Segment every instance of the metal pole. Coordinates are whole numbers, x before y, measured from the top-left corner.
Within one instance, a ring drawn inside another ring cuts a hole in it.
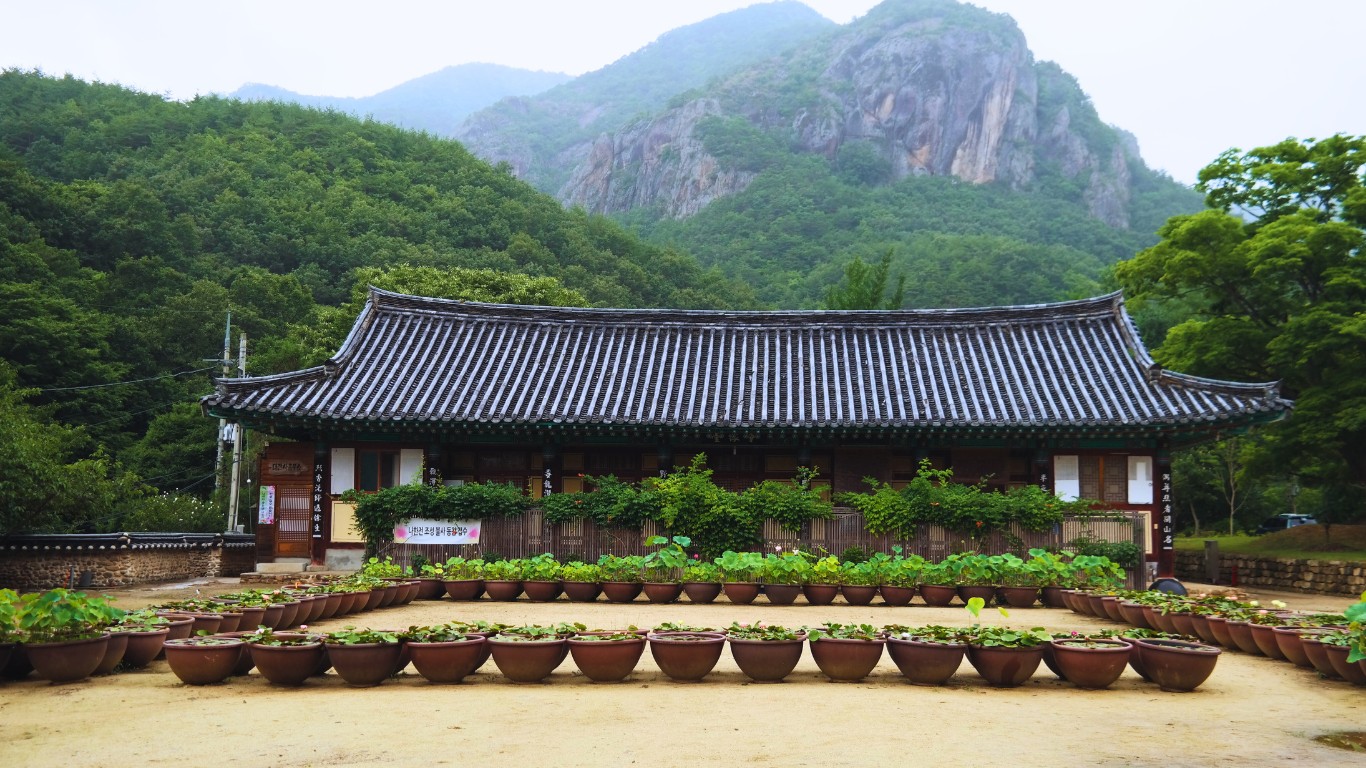
[[[241,464],[243,440],[245,429],[240,422],[235,424],[230,493],[229,501],[228,532],[236,532],[237,527]],[[247,338],[245,332],[240,336],[239,359],[239,376],[246,377],[246,360]]]

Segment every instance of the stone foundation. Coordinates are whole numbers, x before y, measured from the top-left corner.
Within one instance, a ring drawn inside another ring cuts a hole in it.
[[[1358,596],[1366,589],[1366,563],[1350,561],[1259,558],[1250,556],[1221,554],[1218,558],[1218,584],[1229,585],[1233,583],[1235,571],[1237,586],[1247,588],[1261,588],[1304,593]],[[1197,551],[1177,551],[1175,568],[1177,579],[1205,582],[1209,579],[1205,553]]]
[[[144,583],[219,576],[235,576],[254,568],[255,548],[252,536],[197,534],[111,534],[91,536],[14,536],[0,540],[0,587],[31,591],[78,585],[87,580],[89,589],[121,587]]]

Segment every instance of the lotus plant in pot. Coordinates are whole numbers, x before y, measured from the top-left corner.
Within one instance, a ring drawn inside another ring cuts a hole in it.
[[[1030,678],[1042,662],[1046,644],[1052,640],[1052,636],[1041,627],[1022,629],[980,625],[980,612],[986,603],[981,597],[969,598],[967,609],[977,621],[969,631],[967,656],[971,664],[988,683],[995,687],[1017,687]],[[997,608],[1003,616],[1008,616],[1006,608]]]
[[[39,676],[56,683],[76,681],[89,677],[101,664],[107,651],[110,627],[123,617],[124,611],[114,607],[106,598],[55,588],[45,593],[31,593],[20,596],[13,618],[14,625],[23,635],[24,652]]]
[[[1061,677],[1081,688],[1098,689],[1107,688],[1117,680],[1128,666],[1132,650],[1132,644],[1122,639],[1090,637],[1073,633],[1069,636],[1054,638],[1050,643],[1051,667],[1055,667]]]
[[[721,594],[722,588],[720,571],[715,563],[699,560],[695,554],[684,569],[683,582],[683,590],[690,602],[704,604],[712,603]]]
[[[248,644],[258,672],[270,683],[283,686],[298,686],[325,667],[326,656],[322,640],[317,634],[277,632],[266,626],[242,638]]]
[[[819,558],[813,562],[802,590],[808,604],[813,605],[830,605],[839,594],[841,565],[839,558],[832,555]]]
[[[478,599],[484,592],[484,561],[478,558],[472,559],[456,556],[448,559],[443,565],[444,575],[443,583],[447,595],[453,600],[465,601]]]
[[[944,607],[951,605],[957,596],[957,589],[955,583],[955,575],[948,565],[943,562],[937,563],[927,563],[922,569],[919,591],[927,606]]]
[[[620,631],[583,632],[570,637],[567,642],[575,664],[586,677],[595,682],[619,682],[626,679],[634,669],[644,650],[646,638],[632,629]]]
[[[177,678],[187,685],[204,685],[220,683],[232,675],[238,666],[245,647],[244,641],[237,638],[204,635],[168,641],[164,644],[168,665]]]
[[[521,559],[505,559],[492,562],[486,562],[484,566],[484,589],[489,598],[496,601],[515,601],[523,592],[523,577],[526,561]]]
[[[564,659],[567,651],[566,640],[559,628],[536,625],[527,625],[522,627],[507,628],[487,640],[491,649],[492,657],[500,672],[511,681],[524,683],[539,682],[547,678]]]
[[[880,592],[885,604],[896,607],[909,605],[913,600],[917,586],[921,580],[925,564],[923,557],[914,554],[908,557],[902,556],[902,549],[899,545],[893,547],[893,556],[879,564],[882,574]]]
[[[639,579],[642,559],[640,556],[618,556],[604,553],[599,559],[597,565],[601,575],[603,596],[610,602],[619,603],[633,602],[642,590],[642,585]]]
[[[398,671],[402,649],[401,638],[397,632],[357,628],[353,626],[348,626],[341,630],[324,633],[320,636],[325,644],[329,659],[338,675],[349,684],[356,687],[370,687],[378,685]]]
[[[887,653],[905,678],[913,684],[926,685],[944,685],[960,667],[967,649],[967,633],[964,629],[932,625],[917,627],[908,627],[900,625],[889,625],[884,628]]]
[[[756,552],[738,552],[727,550],[714,561],[721,573],[724,594],[731,603],[747,605],[753,602],[759,593],[758,576],[763,564],[763,555]]]
[[[409,653],[412,665],[423,678],[434,683],[458,683],[478,669],[486,657],[487,635],[467,633],[462,627],[445,624],[430,626],[412,626],[400,635]]]
[[[522,571],[523,589],[528,599],[534,602],[548,602],[557,599],[563,590],[562,581],[562,566],[550,553],[543,553],[525,561]]]
[[[773,625],[732,623],[726,632],[728,644],[733,658],[742,673],[756,682],[780,682],[794,670],[801,657],[806,637],[805,631]]]
[[[642,557],[640,561],[643,590],[651,603],[661,604],[672,603],[682,594],[682,584],[683,570],[690,560],[685,548],[691,545],[691,537],[683,536],[668,537],[656,535],[647,538],[645,545],[658,548]]]
[[[841,624],[830,622],[820,627],[808,629],[808,640],[813,658],[822,672],[833,681],[844,682],[855,682],[863,679],[875,668],[881,657],[885,639],[879,630],[868,624]]]
[[[590,564],[577,561],[573,561],[563,565],[560,570],[563,592],[571,602],[595,602],[602,590],[600,568],[595,564]]]
[[[765,555],[758,577],[763,586],[763,592],[770,603],[777,605],[791,605],[802,592],[802,586],[810,572],[810,562],[799,553],[793,552],[784,553],[779,546],[778,551]]]
[[[111,626],[111,635],[115,633],[127,635],[127,642],[121,663],[133,668],[147,667],[162,651],[163,646],[169,635],[169,620],[148,609],[127,612],[116,625]]]
[[[713,670],[725,646],[726,635],[709,627],[701,627],[668,622],[655,627],[647,637],[653,659],[662,672],[672,680],[684,682],[700,681]]]
[[[877,594],[881,585],[882,573],[877,561],[871,559],[860,562],[845,561],[841,564],[840,577],[840,591],[846,602],[852,605],[869,605]]]

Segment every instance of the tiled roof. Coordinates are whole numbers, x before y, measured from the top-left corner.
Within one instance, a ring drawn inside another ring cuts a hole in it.
[[[1117,293],[1086,300],[1040,305],[954,310],[752,312],[559,308],[470,303],[410,296],[372,289],[369,301],[337,355],[323,366],[275,376],[219,380],[217,392],[203,399],[206,412],[258,424],[279,423],[497,430],[497,425],[596,426],[612,428],[907,431],[973,428],[1157,431],[1273,420],[1291,408],[1274,384],[1241,384],[1204,379],[1163,371],[1149,358]]]

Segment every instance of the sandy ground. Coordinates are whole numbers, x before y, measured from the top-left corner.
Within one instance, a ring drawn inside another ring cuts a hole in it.
[[[462,685],[430,685],[411,669],[373,689],[353,689],[331,673],[294,690],[270,686],[255,673],[214,687],[180,685],[162,660],[143,670],[61,686],[30,679],[0,683],[0,766],[368,766],[541,765],[574,766],[666,765],[835,766],[868,764],[1053,766],[1060,765],[1154,766],[1357,765],[1363,758],[1313,742],[1323,732],[1366,729],[1366,691],[1269,659],[1225,651],[1212,678],[1193,694],[1166,694],[1129,671],[1110,690],[1087,692],[1057,680],[1043,667],[1020,689],[987,688],[966,662],[946,687],[921,687],[907,684],[886,656],[870,678],[860,683],[830,683],[808,655],[784,684],[749,684],[726,653],[706,682],[680,685],[659,674],[647,651],[633,675],[623,683],[590,683],[568,661],[544,684],[514,684],[501,677],[492,662]],[[390,629],[462,618],[519,623],[575,620],[597,627],[646,626],[668,620],[715,626],[738,620],[796,625],[838,622],[964,624],[969,619],[961,608],[731,605],[588,604],[417,602],[312,625],[320,630],[354,623]],[[1066,611],[1038,608],[1013,611],[1008,618],[984,613],[984,622],[1080,631],[1115,625]],[[237,588],[230,580],[112,592],[127,609],[191,593],[215,594]],[[1253,597],[1285,600],[1293,609],[1342,610],[1351,600],[1263,593]]]

